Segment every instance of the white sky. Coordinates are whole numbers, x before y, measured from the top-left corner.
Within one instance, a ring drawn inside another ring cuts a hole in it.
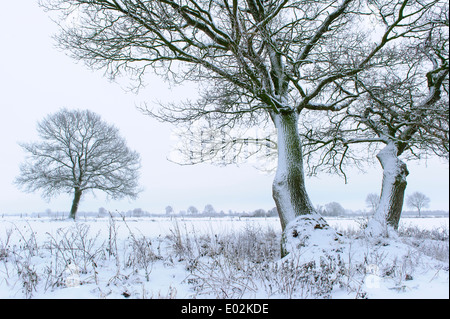
[[[109,82],[101,72],[91,72],[82,63],[77,64],[63,52],[58,51],[51,36],[57,32],[57,27],[37,5],[36,1],[5,1],[0,12],[0,147],[0,214],[40,212],[49,208],[53,211],[69,211],[73,195],[61,195],[47,202],[38,195],[21,192],[13,184],[13,180],[19,173],[19,164],[24,161],[25,154],[17,143],[37,140],[36,123],[48,114],[58,111],[61,107],[89,109],[101,115],[104,120],[117,126],[131,148],[139,152],[142,159],[141,184],[145,190],[136,201],[107,201],[101,192],[85,195],[80,204],[80,211],[97,211],[100,206],[112,211],[126,211],[138,207],[150,212],[163,212],[166,205],[172,205],[176,211],[186,210],[191,204],[202,210],[206,204],[211,204],[218,210],[250,211],[259,208],[269,209],[275,206],[271,196],[271,187],[273,176],[263,174],[250,165],[230,166],[223,168],[208,165],[180,166],[166,160],[171,144],[171,127],[142,114],[135,107],[143,102],[179,100],[196,94],[195,90],[179,88],[170,90],[168,84],[155,77],[151,78],[146,88],[140,91],[139,95],[128,93],[119,84]],[[364,209],[366,195],[371,192],[379,193],[381,184],[381,167],[369,167],[367,174],[349,174],[349,182],[346,186],[341,178],[325,175],[307,180],[307,188],[314,205],[322,205],[336,200],[348,209]],[[431,200],[430,209],[449,210],[449,178],[448,165],[438,160],[430,160],[426,163],[408,163],[409,171],[407,194],[417,191],[425,193]]]

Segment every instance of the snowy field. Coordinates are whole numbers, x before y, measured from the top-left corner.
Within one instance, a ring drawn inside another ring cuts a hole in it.
[[[278,218],[125,218],[80,218],[77,222],[44,218],[21,218],[12,216],[0,218],[0,298],[237,298],[449,298],[449,218],[404,218],[401,223],[399,237],[374,243],[359,235],[360,226],[365,220],[326,218],[330,225],[344,236],[335,254],[328,256],[315,263],[309,262],[300,255],[297,259],[280,260],[280,226]]]

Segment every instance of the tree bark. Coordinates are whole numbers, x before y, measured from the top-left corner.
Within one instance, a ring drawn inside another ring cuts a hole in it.
[[[303,166],[303,158],[301,140],[298,130],[298,114],[294,112],[288,113],[270,114],[277,130],[278,148],[278,165],[273,184],[273,196],[278,212],[283,231],[281,241],[281,256],[284,257],[291,253],[295,254],[301,251],[303,247],[308,246],[315,247],[321,251],[333,249],[335,243],[339,241],[340,235],[333,229],[328,224],[313,207],[306,190]]]
[[[287,224],[298,216],[312,214],[316,213],[306,191],[303,167],[303,158],[301,146],[301,141],[298,130],[298,116],[295,112],[284,114],[274,114],[272,118],[277,129],[278,149],[278,164],[273,184],[273,198],[276,204],[280,218],[283,231]]]
[[[398,149],[396,143],[390,142],[376,155],[383,169],[383,174],[382,187],[379,205],[373,217],[369,222],[366,231],[371,237],[388,237],[391,229],[397,231],[404,201],[404,196],[407,183],[406,178],[409,173],[406,164],[398,158]]]
[[[74,195],[74,197],[70,213],[69,218],[71,218],[75,220],[77,211],[78,211],[78,208],[82,193],[82,190],[78,189],[80,188],[75,188]]]

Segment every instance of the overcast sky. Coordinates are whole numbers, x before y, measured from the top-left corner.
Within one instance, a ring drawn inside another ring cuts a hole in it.
[[[0,132],[1,139],[0,174],[0,214],[41,212],[50,209],[54,211],[69,211],[73,195],[61,195],[47,202],[37,194],[28,194],[17,189],[13,184],[13,180],[19,173],[19,165],[26,156],[17,143],[37,140],[36,123],[48,114],[55,112],[64,107],[71,109],[89,109],[101,115],[104,120],[117,126],[131,148],[139,152],[142,159],[141,183],[144,191],[137,200],[107,201],[101,192],[85,195],[80,204],[80,211],[97,211],[100,206],[112,211],[126,211],[137,207],[152,212],[163,212],[166,205],[172,205],[176,211],[184,210],[192,204],[201,210],[207,204],[211,204],[218,210],[227,210],[247,211],[259,208],[269,209],[275,206],[271,196],[272,175],[264,174],[249,165],[218,167],[208,165],[180,166],[166,160],[173,141],[170,125],[160,123],[138,111],[136,106],[144,102],[161,101],[176,101],[187,97],[195,98],[196,91],[191,88],[173,88],[156,77],[149,75],[147,86],[137,95],[126,90],[126,84],[110,83],[100,71],[94,72],[89,70],[81,63],[77,63],[55,48],[55,43],[51,36],[57,32],[57,28],[44,11],[33,1],[4,1],[0,15]],[[314,205],[322,205],[334,201],[341,203],[345,208],[355,210],[365,208],[365,199],[368,193],[379,193],[381,185],[381,169],[378,164],[368,168],[367,173],[350,173],[347,186],[341,178],[325,175],[308,179],[307,188]],[[431,198],[431,209],[449,210],[449,180],[448,163],[433,159],[425,163],[408,162],[409,174],[406,194],[419,190]]]

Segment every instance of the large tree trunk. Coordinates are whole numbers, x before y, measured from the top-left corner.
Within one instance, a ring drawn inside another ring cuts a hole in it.
[[[75,220],[77,211],[78,211],[78,208],[82,193],[82,190],[78,189],[80,188],[75,188],[74,195],[74,197],[70,213],[69,218],[71,218]]]
[[[295,112],[287,114],[273,114],[272,118],[277,129],[278,143],[278,164],[276,173],[273,184],[273,196],[278,212],[283,231],[281,243],[281,255],[283,257],[293,252],[294,254],[298,253],[306,246],[321,246],[320,251],[330,248],[340,237],[316,211],[313,206],[306,191],[303,167],[303,158],[301,146],[301,140],[298,131],[298,116]]]
[[[369,222],[366,231],[366,233],[373,237],[387,237],[392,234],[392,230],[397,230],[403,206],[405,190],[407,185],[406,178],[409,173],[406,164],[398,158],[398,149],[395,143],[391,142],[382,149],[377,155],[377,157],[383,169],[383,174],[382,187],[379,205],[373,217]]]
[[[303,158],[300,137],[298,131],[298,115],[294,112],[286,114],[276,114],[272,116],[275,125],[277,129],[278,149],[278,164],[273,184],[273,197],[277,207],[280,218],[283,231],[287,224],[298,216],[316,213],[306,191],[304,179],[303,164]]]

